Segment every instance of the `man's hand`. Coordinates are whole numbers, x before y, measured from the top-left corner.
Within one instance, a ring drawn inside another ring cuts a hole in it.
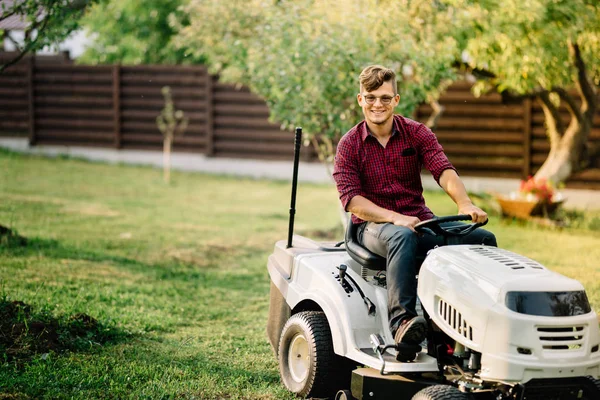
[[[392,223],[397,226],[402,226],[406,227],[410,229],[414,232],[416,232],[414,228],[417,223],[421,222],[419,218],[396,213],[392,219]]]
[[[481,223],[486,222],[488,218],[487,213],[471,203],[459,206],[458,214],[466,214],[471,216],[472,222],[477,223]]]

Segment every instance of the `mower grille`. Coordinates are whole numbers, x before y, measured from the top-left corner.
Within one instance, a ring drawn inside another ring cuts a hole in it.
[[[470,250],[478,254],[489,258],[515,270],[531,268],[536,269],[545,269],[542,265],[535,261],[526,257],[513,253],[512,252],[494,247],[489,247],[471,247]]]
[[[461,313],[452,306],[446,302],[442,299],[439,299],[438,308],[438,313],[441,318],[456,332],[469,340],[473,341],[473,329],[471,325],[464,319]]]
[[[582,325],[577,326],[561,327],[537,327],[537,330],[540,341],[544,350],[549,351],[555,351],[559,352],[579,350],[584,343],[584,339],[586,331],[586,327]]]

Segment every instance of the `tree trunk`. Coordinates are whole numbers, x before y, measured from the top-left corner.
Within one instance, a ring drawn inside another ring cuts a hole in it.
[[[172,139],[168,136],[164,138],[163,147],[163,174],[165,183],[170,183],[170,159],[172,143]]]
[[[551,147],[548,157],[535,175],[536,179],[544,178],[556,185],[565,181],[574,173],[583,170],[589,161],[587,158],[588,154],[585,150],[586,143],[591,131],[593,121],[589,119],[588,115],[584,117],[580,124],[574,117],[562,137],[557,141],[550,141]],[[546,115],[547,120],[550,117]]]

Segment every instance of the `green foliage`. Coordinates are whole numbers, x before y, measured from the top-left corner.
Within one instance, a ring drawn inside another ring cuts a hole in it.
[[[186,15],[177,10],[186,0],[102,0],[90,8],[82,20],[82,24],[95,40],[80,58],[78,62],[90,64],[108,64],[112,63],[129,64],[179,64],[193,61],[188,58],[183,50],[176,49],[172,45],[172,39],[176,31],[169,23],[169,19],[176,19],[181,24],[185,24],[187,20]]]
[[[539,88],[550,89],[554,86],[570,88],[574,86],[576,72],[572,57],[569,53],[569,42],[578,44],[582,51],[582,55],[590,77],[596,84],[600,84],[600,63],[597,56],[600,51],[600,2],[596,0],[534,0],[525,2],[517,0],[496,1],[448,0],[443,2],[456,9],[458,18],[455,25],[458,30],[457,36],[462,38],[461,46],[466,52],[469,66],[492,72],[497,77],[492,81],[500,91],[507,89],[523,95]]]
[[[166,140],[172,140],[175,135],[183,135],[189,123],[189,119],[184,116],[184,112],[181,110],[175,110],[174,104],[172,97],[170,86],[165,86],[160,90],[165,100],[165,105],[159,116],[156,119],[157,126]]]
[[[20,59],[23,55],[40,50],[47,46],[56,45],[65,39],[74,31],[79,28],[79,22],[86,8],[98,0],[17,0],[11,3],[0,2],[0,21],[12,15],[20,16],[27,23],[24,42],[18,50],[19,56],[12,60],[0,65],[0,72],[5,68]],[[11,35],[11,33],[0,30],[0,38],[4,34]]]
[[[247,84],[251,90],[264,98],[270,107],[272,120],[279,122],[284,130],[301,124],[310,139],[319,136],[319,140],[334,141],[363,118],[356,100],[358,89],[358,73],[369,64],[382,64],[395,69],[398,73],[401,98],[398,112],[410,116],[418,104],[429,98],[436,98],[441,90],[455,77],[450,65],[456,54],[456,42],[443,34],[425,29],[425,21],[438,19],[428,1],[402,1],[394,2],[345,0],[341,1],[330,0],[315,2],[311,0],[283,1],[261,0],[243,1],[191,0],[184,10],[190,18],[190,25],[181,28],[176,44],[198,57],[206,57],[212,72],[219,73],[224,81]]]

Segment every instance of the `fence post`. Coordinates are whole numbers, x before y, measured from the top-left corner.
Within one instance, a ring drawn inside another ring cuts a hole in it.
[[[213,86],[213,78],[211,74],[205,68],[206,74],[205,94],[206,108],[206,143],[205,152],[206,156],[214,156],[214,123],[213,119],[214,115],[214,109]]]
[[[31,146],[35,145],[37,140],[36,136],[35,121],[35,108],[34,77],[35,57],[36,56],[32,55],[28,58],[27,69],[28,95],[28,131],[29,145]]]
[[[112,84],[113,106],[113,115],[114,137],[114,144],[115,148],[119,149],[122,147],[121,122],[120,91],[120,72],[121,67],[117,64],[118,65],[113,65],[112,72]]]
[[[532,140],[532,98],[526,98],[523,102],[523,144],[523,170],[522,172],[524,180],[531,174],[532,167],[531,166]]]

